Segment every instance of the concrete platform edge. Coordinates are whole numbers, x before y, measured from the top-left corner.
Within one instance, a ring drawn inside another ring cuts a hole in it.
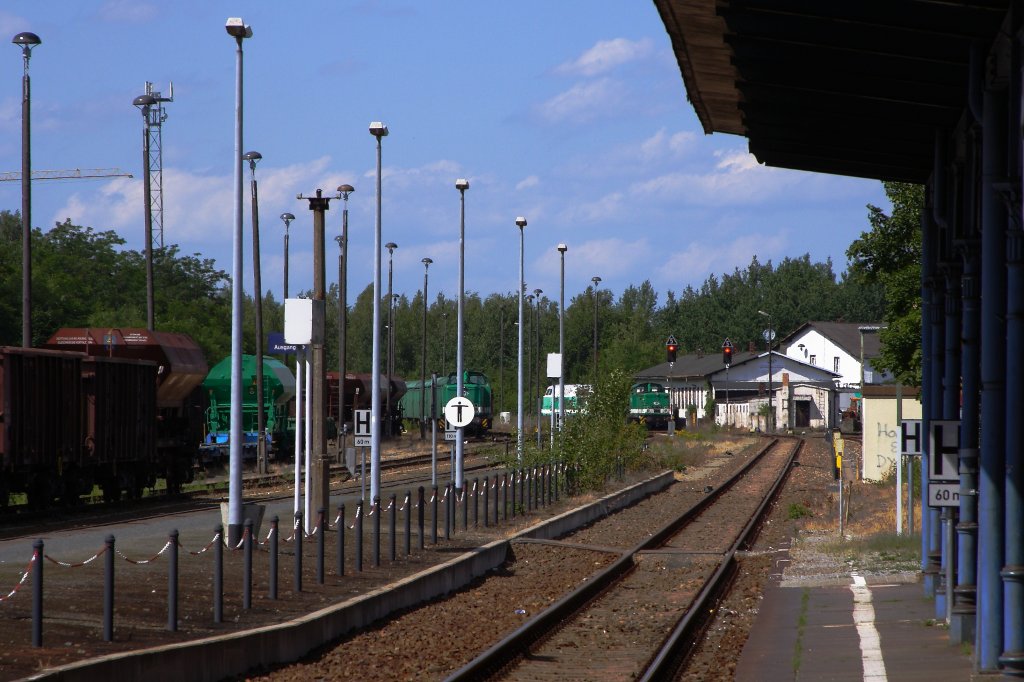
[[[520,537],[553,539],[667,488],[675,481],[670,470],[550,519],[509,539],[495,541],[439,565],[366,594],[283,623],[196,640],[90,659],[43,671],[23,679],[67,682],[90,681],[97,679],[198,680],[218,680],[243,673],[254,667],[273,665],[296,660],[316,648],[399,610],[455,591],[505,562],[511,540]]]

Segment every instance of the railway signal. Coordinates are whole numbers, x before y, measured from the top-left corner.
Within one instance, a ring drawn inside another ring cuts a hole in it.
[[[732,342],[727,338],[724,342],[722,348],[723,362],[728,368],[733,362],[733,356],[734,348]]]
[[[674,336],[670,335],[666,342],[667,361],[671,364],[675,362],[678,348],[678,344]]]

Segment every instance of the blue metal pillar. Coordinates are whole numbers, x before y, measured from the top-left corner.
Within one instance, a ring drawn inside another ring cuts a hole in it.
[[[945,278],[944,324],[945,328],[942,403],[942,418],[956,420],[960,418],[961,381],[961,337],[962,325],[961,284],[962,268],[955,248],[954,233],[959,232],[958,217],[951,214],[944,241],[945,260],[943,267]],[[946,527],[943,532],[943,580],[946,611],[942,614],[952,622],[953,591],[958,580],[956,573],[959,550],[953,530],[957,522],[958,507],[943,507],[942,514]]]
[[[996,671],[1002,647],[1002,584],[999,571],[1003,564],[1004,527],[1003,506],[1003,480],[1005,449],[1005,356],[1002,351],[1005,343],[1006,276],[1005,257],[1006,207],[996,187],[1006,178],[1007,122],[1007,99],[1004,87],[989,85],[984,92],[982,146],[982,171],[980,199],[982,227],[981,234],[981,420],[978,513],[978,618],[975,651],[976,666],[982,671]]]
[[[933,362],[932,335],[933,295],[931,285],[934,254],[932,234],[937,228],[932,217],[931,205],[934,183],[934,174],[926,190],[926,205],[921,217],[922,229],[922,246],[921,289],[922,295],[921,318],[922,353],[921,372],[922,430],[927,435],[931,418],[932,400],[932,366]],[[928,495],[928,455],[930,448],[927,436],[922,441],[920,469],[921,529],[921,566],[926,596],[934,598],[939,565],[932,563],[932,528],[939,522],[927,505]]]

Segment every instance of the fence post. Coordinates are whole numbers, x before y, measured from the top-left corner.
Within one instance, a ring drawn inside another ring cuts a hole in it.
[[[390,494],[390,503],[391,513],[389,519],[390,543],[390,558],[391,562],[395,562],[397,557],[396,548],[396,540],[397,516],[398,510],[396,501],[397,497],[395,493]]]
[[[452,518],[454,509],[453,500],[454,496],[452,483],[447,483],[445,490],[445,539],[450,541],[453,522]]]
[[[374,518],[374,525],[373,562],[375,567],[380,567],[380,550],[381,514],[380,497],[377,496],[372,499]]]
[[[105,540],[104,591],[103,639],[107,642],[113,641],[113,619],[114,597],[114,563],[115,539],[113,535],[108,535]]]
[[[325,508],[321,507],[318,510],[318,515],[317,528],[318,532],[317,543],[317,578],[318,584],[324,584],[325,580],[325,571],[324,567],[325,563],[325,552],[326,512]]]
[[[489,501],[489,477],[484,475],[483,484],[483,501],[484,523],[484,527],[489,527],[489,516],[490,512]]]
[[[278,545],[279,523],[279,517],[275,514],[270,521],[269,576],[269,598],[275,601],[278,597]]]
[[[411,554],[411,531],[412,503],[411,490],[407,490],[404,505],[406,509],[405,524],[405,555],[408,556]]]
[[[243,585],[243,609],[248,611],[251,607],[252,597],[252,532],[253,522],[251,518],[246,518],[244,522],[243,541],[243,572],[244,576]]]
[[[464,480],[462,488],[462,509],[463,529],[464,531],[468,530],[468,518],[469,512],[468,508],[469,502],[469,490],[468,481]]]
[[[178,609],[178,540],[179,534],[177,529],[173,529],[169,535],[168,603],[168,616],[167,629],[171,631],[177,631]]]
[[[434,485],[432,488],[433,493],[432,504],[433,508],[432,513],[432,524],[433,528],[432,539],[432,543],[436,545],[438,541],[438,508],[439,504],[438,497],[438,486]]]
[[[503,520],[507,521],[509,512],[508,506],[509,496],[509,473],[507,470],[503,475],[503,483],[502,487],[503,501],[503,507],[502,511],[503,515]],[[513,497],[513,503],[514,501],[514,495]]]
[[[303,512],[301,510],[294,513],[294,527],[293,531],[295,540],[295,559],[294,564],[295,568],[294,583],[294,591],[297,593],[302,591],[302,587],[303,539],[304,531]]]
[[[424,535],[425,531],[424,514],[425,510],[424,499],[424,487],[420,486],[418,489],[418,496],[417,509],[418,519],[419,541],[419,549],[424,549],[424,545],[425,539]]]
[[[554,498],[555,502],[559,502],[559,478],[558,474],[560,466],[560,462],[556,460],[554,464],[553,484],[554,490]]]
[[[344,566],[345,544],[345,537],[344,532],[346,528],[345,513],[345,507],[344,503],[340,503],[338,507],[337,550],[337,567],[336,571],[338,576],[344,576],[345,572]]]
[[[217,524],[214,530],[215,535],[214,550],[213,597],[213,615],[214,623],[221,623],[223,619],[223,549],[225,541],[223,533],[223,525]]]
[[[42,539],[36,539],[33,544],[33,577],[32,618],[33,622],[32,629],[32,647],[42,647],[43,594],[43,575],[44,543]]]

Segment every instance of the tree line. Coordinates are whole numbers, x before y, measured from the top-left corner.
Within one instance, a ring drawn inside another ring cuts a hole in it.
[[[660,296],[648,280],[628,287],[620,294],[592,286],[572,297],[564,311],[566,383],[591,383],[595,376],[617,368],[629,374],[665,360],[665,341],[671,333],[680,344],[679,353],[717,353],[726,337],[740,350],[751,344],[763,350],[767,319],[757,311],[770,312],[777,340],[809,320],[862,322],[883,320],[889,306],[904,310],[915,294],[893,293],[898,284],[907,289],[907,276],[887,276],[889,265],[875,261],[868,269],[869,255],[892,241],[871,244],[868,231],[851,248],[852,270],[837,275],[831,261],[813,262],[808,254],[762,263],[755,256],[746,267],[706,279],[699,288],[689,286]],[[33,345],[41,344],[59,327],[146,327],[145,254],[124,248],[125,241],[113,231],[98,231],[66,221],[45,232],[33,229]],[[231,294],[229,276],[211,259],[182,253],[177,245],[154,248],[155,316],[157,329],[190,334],[203,349],[211,366],[230,353]],[[484,295],[468,291],[464,302],[464,367],[484,372],[492,379],[497,410],[512,410],[516,402],[518,299],[514,291]],[[428,300],[425,331],[423,291],[398,294],[394,304],[394,374],[411,381],[420,377],[424,332],[427,340],[426,371],[442,374],[455,370],[457,302],[440,292]],[[20,345],[21,234],[19,213],[0,210],[0,345]],[[558,301],[543,295],[526,306],[524,325],[524,362],[534,380],[526,382],[529,396],[541,395],[546,384],[546,356],[559,346]],[[368,284],[349,302],[347,343],[348,371],[370,372],[373,286]],[[327,367],[338,368],[339,292],[335,283],[327,293]],[[268,291],[263,298],[264,331],[283,330],[283,304]],[[254,352],[254,300],[250,294],[244,299],[244,350]],[[912,223],[869,206],[869,220],[875,228]],[[382,331],[382,359],[389,346],[386,329]],[[382,299],[382,324],[387,325],[388,308]],[[899,210],[912,211],[914,207],[901,200]],[[908,256],[903,254],[898,266],[905,269]],[[594,355],[595,319],[598,353]]]

